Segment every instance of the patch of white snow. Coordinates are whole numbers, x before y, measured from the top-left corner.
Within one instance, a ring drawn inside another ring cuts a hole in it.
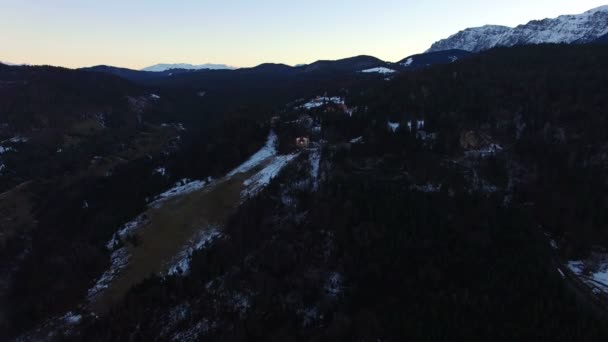
[[[411,66],[414,61],[412,57],[411,57],[406,60],[406,61],[402,63],[402,66],[407,67]]]
[[[64,322],[70,325],[75,325],[79,323],[82,319],[82,315],[78,314],[75,313],[70,311],[71,312],[66,313],[62,318],[63,318]]]
[[[390,122],[390,121],[386,124],[388,125],[388,129],[393,132],[396,132],[399,127],[400,127],[400,123],[396,122]]]
[[[387,74],[391,74],[396,72],[395,70],[384,67],[375,67],[377,68],[372,68],[361,71],[363,73],[372,73]]]
[[[311,100],[300,107],[300,108],[307,109],[307,110],[320,107],[326,105],[331,104],[344,105],[345,103],[344,99],[340,97],[335,97],[319,96],[314,99]]]
[[[209,246],[214,241],[222,235],[218,227],[208,227],[210,228],[201,229],[197,235],[177,254],[169,264],[167,274],[170,275],[188,274],[190,267],[190,262],[192,254],[195,251],[203,249]]]
[[[359,136],[359,137],[352,139],[350,141],[351,144],[359,144],[363,143],[363,136]]]
[[[278,139],[277,134],[271,131],[268,136],[266,143],[260,150],[253,155],[245,162],[230,172],[226,176],[231,177],[239,173],[244,173],[249,171],[257,166],[265,160],[277,154],[276,145]]]
[[[257,194],[270,183],[272,179],[276,177],[285,166],[299,154],[291,154],[289,155],[283,155],[277,156],[267,165],[260,171],[248,179],[244,182],[245,188],[241,193],[241,197],[244,198],[255,196]]]
[[[148,205],[152,207],[157,207],[164,202],[172,198],[185,195],[202,189],[209,184],[209,180],[198,180],[182,179],[175,184],[172,188],[155,197],[152,203]]]

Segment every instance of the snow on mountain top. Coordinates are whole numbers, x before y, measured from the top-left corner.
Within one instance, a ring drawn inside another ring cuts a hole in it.
[[[231,70],[236,68],[223,64],[214,64],[208,63],[206,64],[196,65],[185,63],[176,63],[172,64],[158,64],[141,69],[141,71],[158,72],[163,72],[169,70],[175,69],[198,70],[202,70],[206,69],[213,70]]]
[[[388,74],[393,73],[396,71],[385,67],[377,67],[375,68],[367,69],[360,72],[365,73],[373,73]]]
[[[501,37],[501,36],[513,29],[505,26],[488,25],[480,27],[469,28],[452,35],[447,38],[434,43],[426,53],[431,52],[441,51],[454,49],[458,49],[475,52],[487,49],[496,45]]]
[[[1,61],[0,59],[0,64],[3,64],[9,66],[31,66],[31,64],[21,63],[13,63],[5,61]]]
[[[526,44],[559,43],[584,43],[593,41],[608,33],[608,5],[592,9],[581,14],[571,15],[563,15],[553,19],[533,20],[525,24],[512,28],[504,26],[488,25],[480,27],[468,28],[435,43],[431,47],[427,52],[441,51],[452,49],[460,49],[474,52],[478,52],[500,46],[510,46]]]

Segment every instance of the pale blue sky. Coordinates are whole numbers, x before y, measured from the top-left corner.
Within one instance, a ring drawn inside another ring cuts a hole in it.
[[[496,24],[513,26],[530,20],[584,12],[589,9],[606,4],[608,0],[457,0],[432,0],[420,1],[400,0],[350,1],[314,0],[293,2],[286,0],[198,0],[0,0],[0,60],[17,63],[46,64],[76,67],[105,64],[134,68],[139,68],[158,63],[181,62],[198,64],[207,63],[222,63],[243,67],[252,66],[265,62],[277,62],[289,64],[307,63],[320,59],[336,59],[362,54],[372,55],[388,61],[397,61],[409,55],[426,50],[433,42],[467,27]]]

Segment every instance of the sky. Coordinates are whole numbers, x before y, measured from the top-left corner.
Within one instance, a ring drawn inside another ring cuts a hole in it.
[[[397,0],[300,0],[296,1],[282,0],[0,0],[0,61],[33,64],[47,64],[74,68],[104,64],[138,69],[158,63],[219,63],[239,67],[248,67],[267,62],[291,64],[309,63],[321,59],[338,59],[364,54],[394,62],[410,55],[423,52],[434,42],[465,28],[490,24],[513,26],[535,19],[551,18],[563,14],[576,14],[608,3],[608,0],[427,0],[423,1]]]

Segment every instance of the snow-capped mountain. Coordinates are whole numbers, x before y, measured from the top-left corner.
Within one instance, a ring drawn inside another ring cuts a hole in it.
[[[563,15],[553,19],[534,20],[514,28],[491,25],[466,29],[433,44],[427,52],[441,51],[452,49],[458,49],[477,52],[500,46],[510,46],[526,44],[559,43],[590,43],[608,33],[608,4],[577,15]]]
[[[198,70],[202,70],[206,69],[215,70],[234,69],[236,68],[223,64],[214,64],[208,63],[206,64],[196,65],[184,63],[177,63],[173,64],[158,64],[141,69],[141,71],[158,72],[163,72],[169,70],[175,69]]]

